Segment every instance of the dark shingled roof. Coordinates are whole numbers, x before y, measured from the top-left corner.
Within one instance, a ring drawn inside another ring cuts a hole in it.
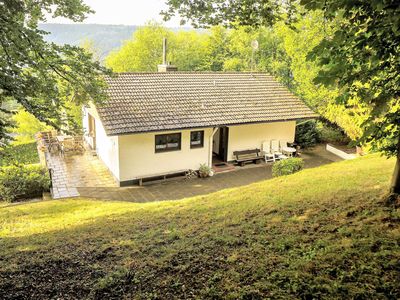
[[[300,100],[268,74],[261,73],[168,72],[170,73],[121,73],[115,78],[107,78],[109,99],[103,106],[97,108],[104,127],[108,135],[115,135],[133,133],[228,125],[255,123],[313,118],[317,116]]]

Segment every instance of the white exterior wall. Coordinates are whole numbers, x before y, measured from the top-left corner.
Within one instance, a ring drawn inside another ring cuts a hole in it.
[[[86,134],[87,135],[89,130],[88,129],[88,112],[86,107],[82,107],[82,118],[83,116],[82,124],[84,137],[86,138]]]
[[[91,137],[87,136],[88,132],[88,114],[90,113],[95,119],[96,143],[96,152],[98,156],[103,162],[111,172],[114,176],[116,180],[120,181],[119,162],[119,149],[118,136],[107,136],[104,128],[100,120],[97,111],[92,105],[90,108],[84,108],[83,121],[83,126],[86,142],[93,147],[92,143],[93,141]]]
[[[120,181],[120,173],[119,152],[119,136],[107,136],[105,132],[104,128],[101,122],[96,118],[96,152],[98,156],[104,163],[108,168],[117,180]]]
[[[278,140],[285,140],[289,142],[293,142],[295,137],[295,129],[296,121],[288,121],[286,122],[276,122],[256,124],[229,126],[228,151],[228,161],[234,160],[233,152],[238,151],[257,148],[260,149],[263,141],[275,139]]]
[[[179,172],[183,170],[192,169],[197,170],[201,164],[208,164],[210,151],[210,139],[212,132],[212,128],[206,128],[204,129],[180,130],[165,132],[156,132],[139,134],[123,135],[119,136],[120,181],[124,181],[131,180],[145,176],[157,175],[165,173]],[[155,135],[169,133],[177,133],[181,132],[181,150],[155,153]],[[204,130],[204,147],[190,149],[190,132],[195,130]]]
[[[91,137],[89,137],[89,121],[88,112],[88,108],[84,107],[82,108],[83,114],[83,118],[82,123],[84,138],[85,140],[92,148],[93,146]]]
[[[107,136],[96,111],[94,107],[85,108],[83,119],[84,130],[87,132],[88,122],[88,112],[94,117],[96,122],[96,151],[99,157],[104,163],[118,181],[128,181],[137,179],[142,177],[183,171],[189,169],[197,170],[202,163],[209,164],[211,159],[211,154],[213,149],[212,136],[213,128],[196,129],[188,130],[180,130],[165,132],[157,132],[116,136]],[[234,160],[233,151],[260,148],[263,141],[272,139],[294,141],[296,121],[288,121],[286,122],[273,122],[269,123],[229,126],[228,151],[228,161]],[[181,146],[181,150],[155,153],[155,135],[179,132],[182,134]],[[190,149],[190,132],[195,130],[204,130],[204,146],[201,148]],[[213,151],[218,152],[218,148],[215,143]],[[218,131],[215,135],[219,135]]]

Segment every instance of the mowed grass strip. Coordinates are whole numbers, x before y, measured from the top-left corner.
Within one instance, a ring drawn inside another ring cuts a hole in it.
[[[313,298],[340,299],[347,298],[370,299],[400,299],[400,210],[386,206],[381,202],[388,188],[395,160],[388,160],[377,155],[372,155],[355,160],[340,162],[239,188],[225,190],[213,194],[176,201],[140,204],[82,199],[30,203],[0,208],[0,298],[11,299],[24,298],[76,298],[109,299],[113,298],[162,299],[212,298],[216,299]]]

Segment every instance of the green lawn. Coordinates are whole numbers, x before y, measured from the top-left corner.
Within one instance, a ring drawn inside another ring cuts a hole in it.
[[[12,145],[8,147],[4,150],[0,152],[0,167],[10,165],[15,163],[26,164],[34,164],[39,163],[39,159],[36,142],[27,143],[16,145]]]
[[[185,200],[142,204],[100,201],[85,199],[28,203],[0,208],[0,294],[0,298],[61,299],[83,298],[108,299],[112,298],[159,299],[190,298],[205,299],[266,299],[317,298],[334,299],[400,299],[400,210],[384,206],[382,198],[388,188],[394,161],[373,155],[364,158],[336,163],[313,169],[304,170],[294,175],[277,178],[243,187]]]

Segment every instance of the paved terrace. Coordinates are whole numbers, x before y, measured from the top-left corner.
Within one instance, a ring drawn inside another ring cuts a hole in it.
[[[63,158],[56,154],[46,154],[46,159],[48,167],[53,169],[52,184],[53,182],[53,198],[56,199],[80,196],[99,199],[138,202],[145,202],[180,199],[188,197],[211,193],[227,188],[236,187],[271,178],[272,176],[272,163],[253,164],[249,164],[244,167],[236,167],[234,170],[222,173],[218,173],[212,177],[204,179],[199,178],[189,179],[175,179],[154,183],[149,183],[144,186],[118,187],[113,177],[98,157],[94,156],[88,151],[83,154],[71,155]],[[302,157],[305,161],[305,168],[311,168],[341,160],[340,158],[326,151],[323,146],[319,146],[312,150],[303,152]]]

